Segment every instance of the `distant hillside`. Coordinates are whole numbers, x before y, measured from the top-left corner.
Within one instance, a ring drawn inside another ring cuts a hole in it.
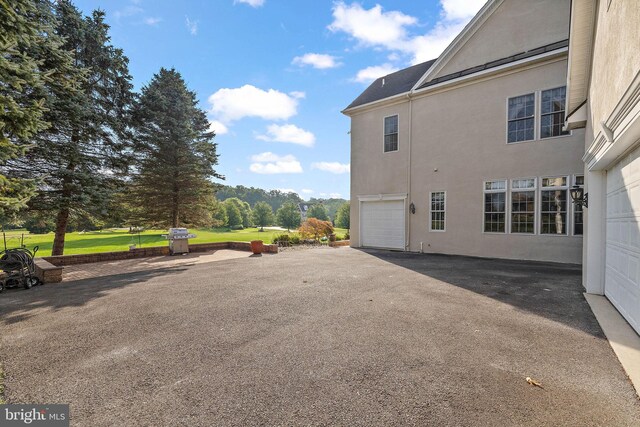
[[[263,189],[239,185],[234,187],[230,186],[220,186],[216,194],[217,199],[221,201],[235,197],[248,203],[253,208],[257,202],[263,201],[270,205],[275,212],[278,209],[286,202],[292,202],[296,204],[304,202],[311,205],[320,203],[325,205],[328,211],[329,217],[333,220],[340,205],[348,201],[344,199],[322,199],[312,198],[307,203],[297,193],[287,193],[277,190],[270,190],[268,191]]]

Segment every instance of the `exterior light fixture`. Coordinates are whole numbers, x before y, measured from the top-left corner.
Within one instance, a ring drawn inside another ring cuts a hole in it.
[[[412,202],[409,207],[409,209],[411,213],[411,214],[415,214],[416,209],[415,208],[415,204]]]
[[[577,185],[575,185],[570,189],[570,193],[573,203],[578,206],[582,206],[588,209],[588,193],[585,193],[583,188]]]

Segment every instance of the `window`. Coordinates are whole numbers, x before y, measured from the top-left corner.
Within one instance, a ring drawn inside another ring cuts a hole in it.
[[[384,118],[384,152],[389,152],[398,151],[398,114],[393,116],[387,117]]]
[[[567,184],[567,177],[547,177],[542,178],[541,193],[541,234],[548,234],[567,235],[567,195],[568,191]]]
[[[484,231],[487,232],[504,233],[506,230],[506,181],[501,180],[499,181],[491,181],[485,182],[484,191]]]
[[[430,231],[445,231],[445,220],[446,200],[446,196],[444,190],[439,192],[434,192],[430,193]]]
[[[508,143],[532,140],[534,139],[535,105],[535,93],[524,95],[508,99]]]
[[[574,208],[573,234],[577,236],[578,235],[583,235],[583,206],[579,205],[573,204]],[[580,175],[581,176],[575,176],[574,183],[584,189],[584,176]]]
[[[563,127],[565,118],[565,109],[566,87],[562,87],[541,92],[541,117],[540,138],[549,138],[563,135],[567,135],[571,132],[563,131]]]
[[[530,179],[514,179],[511,183],[511,233],[535,234],[535,211],[536,181],[535,177]]]

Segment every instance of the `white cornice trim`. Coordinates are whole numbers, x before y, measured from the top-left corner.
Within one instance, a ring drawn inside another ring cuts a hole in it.
[[[422,85],[426,81],[444,68],[444,67],[452,58],[468,41],[503,2],[505,0],[490,0],[483,7],[448,46],[438,58],[436,61],[417,82],[412,89],[412,92]]]
[[[406,101],[411,92],[404,92],[399,94],[389,97],[374,101],[368,103],[355,106],[341,111],[342,114],[349,116],[368,110],[379,107],[392,105]]]
[[[358,195],[357,197],[359,201],[384,201],[399,200],[403,200],[407,199],[408,195],[407,193],[391,193],[389,194],[363,195]]]

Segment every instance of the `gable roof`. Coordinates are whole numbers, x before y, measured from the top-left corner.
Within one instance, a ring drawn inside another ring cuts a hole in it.
[[[546,53],[555,51],[559,49],[566,48],[569,44],[569,40],[565,40],[553,43],[513,55],[486,63],[453,73],[435,78],[421,85],[416,89],[421,89],[458,78],[494,68]]]
[[[430,61],[424,62],[379,78],[374,81],[371,85],[350,104],[345,110],[387,98],[404,93],[409,92],[419,80],[433,64],[436,60],[435,59]]]

